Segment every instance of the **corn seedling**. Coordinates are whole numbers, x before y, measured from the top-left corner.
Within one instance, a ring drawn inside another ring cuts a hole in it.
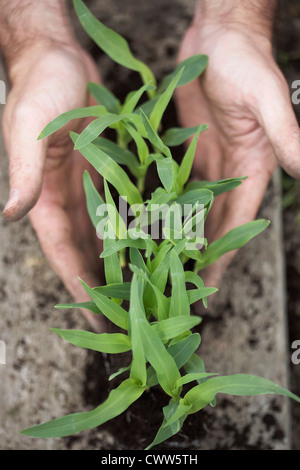
[[[130,352],[131,364],[117,371],[110,379],[123,376],[124,380],[110,392],[106,400],[95,409],[67,415],[22,431],[25,435],[43,438],[68,436],[99,426],[121,414],[152,387],[160,387],[169,398],[169,403],[162,409],[162,423],[147,450],[179,432],[188,416],[210,405],[215,406],[216,394],[247,395],[276,394],[287,396],[299,402],[299,398],[287,390],[262,377],[244,374],[221,376],[212,372],[206,372],[204,363],[197,353],[201,336],[192,330],[201,322],[201,317],[191,315],[191,304],[201,301],[207,308],[207,298],[218,290],[205,285],[200,275],[202,270],[216,261],[227,252],[241,248],[251,239],[267,228],[269,221],[256,220],[233,229],[220,239],[208,245],[202,229],[215,197],[242,184],[243,177],[211,182],[207,181],[189,181],[198,139],[208,126],[204,124],[191,128],[170,128],[161,135],[161,120],[176,88],[195,80],[204,72],[208,62],[207,56],[195,55],[181,63],[158,84],[151,70],[133,55],[126,40],[96,19],[81,0],[74,0],[75,10],[83,27],[96,44],[115,62],[140,74],[142,84],[138,90],[130,92],[123,103],[103,85],[88,83],[88,89],[100,105],[72,110],[59,116],[45,127],[38,138],[45,138],[74,119],[90,116],[95,118],[79,135],[73,132],[70,136],[75,146],[103,178],[105,200],[100,195],[88,172],[83,174],[88,211],[99,237],[103,238],[104,249],[100,255],[104,262],[106,285],[92,288],[80,280],[90,298],[89,302],[56,306],[60,308],[86,307],[96,315],[104,315],[117,332],[98,334],[87,331],[52,329],[56,334],[74,345],[108,354]],[[158,185],[148,198],[144,200],[145,182],[150,165],[156,165]],[[127,225],[111,193],[112,186],[134,218],[134,224]],[[172,156],[172,148],[180,145],[189,139],[190,143],[179,164]],[[166,223],[156,238],[146,229],[162,221]],[[114,142],[101,135],[108,127],[116,132]],[[131,282],[122,281],[125,267],[131,271]]]

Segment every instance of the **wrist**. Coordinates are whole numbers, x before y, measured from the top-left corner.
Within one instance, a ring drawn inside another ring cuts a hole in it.
[[[206,28],[217,25],[217,26],[240,31],[259,34],[270,40],[272,39],[273,25],[276,10],[277,0],[258,0],[254,1],[246,0],[242,2],[238,2],[235,0],[227,0],[225,3],[224,0],[197,0],[195,8],[195,13],[193,22],[193,26],[198,29]]]

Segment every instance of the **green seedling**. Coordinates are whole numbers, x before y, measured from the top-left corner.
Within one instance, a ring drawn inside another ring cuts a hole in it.
[[[140,74],[141,87],[127,96],[123,103],[101,84],[89,83],[88,90],[100,104],[89,108],[75,109],[56,118],[45,127],[38,138],[47,137],[72,119],[89,116],[96,118],[79,134],[70,133],[74,145],[104,179],[105,202],[86,171],[83,176],[88,212],[97,232],[100,226],[112,236],[104,239],[104,250],[100,255],[104,262],[106,285],[92,288],[80,280],[91,300],[80,304],[60,304],[57,308],[87,308],[96,315],[101,315],[114,325],[116,332],[99,334],[87,331],[54,329],[52,331],[73,345],[108,354],[130,353],[131,362],[112,375],[108,380],[125,379],[110,392],[107,399],[94,410],[72,414],[23,430],[21,434],[42,438],[48,438],[68,436],[99,426],[121,414],[147,390],[159,386],[169,398],[169,404],[162,409],[162,424],[147,449],[159,444],[179,432],[188,416],[201,410],[208,405],[214,406],[217,394],[246,395],[277,394],[286,396],[300,402],[298,397],[267,379],[247,374],[220,376],[212,372],[206,372],[203,360],[197,354],[201,336],[192,330],[202,321],[200,317],[191,315],[191,305],[199,300],[207,308],[208,297],[218,291],[213,286],[205,286],[200,274],[202,270],[216,261],[227,252],[238,249],[268,227],[269,220],[257,220],[235,228],[221,238],[208,245],[204,236],[188,235],[185,229],[196,227],[197,205],[201,204],[203,222],[212,206],[215,197],[242,184],[244,177],[211,182],[207,181],[189,181],[197,144],[207,127],[204,123],[190,129],[172,128],[161,134],[161,120],[176,88],[197,79],[207,66],[208,58],[202,55],[193,56],[183,62],[157,86],[156,80],[150,69],[132,54],[126,40],[97,20],[81,0],[74,0],[75,10],[84,29],[102,50],[114,61]],[[150,216],[156,214],[159,222],[160,217],[155,208],[161,204],[168,208],[167,215],[173,214],[173,219],[159,240],[143,230]],[[121,218],[111,192],[112,186],[129,206],[139,221],[136,227],[128,227]],[[144,200],[144,191],[147,172],[151,164],[157,167],[158,183],[151,196]],[[171,148],[183,144],[188,138],[192,139],[179,164],[173,159]],[[115,141],[109,140],[101,135],[108,127],[115,132]],[[131,282],[123,282],[123,269],[130,269]],[[185,219],[180,216],[182,208],[188,205],[190,209]],[[109,203],[108,215],[98,209]],[[192,241],[196,244],[193,250],[188,246]]]

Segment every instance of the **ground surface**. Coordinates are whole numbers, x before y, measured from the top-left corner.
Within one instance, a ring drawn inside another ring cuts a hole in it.
[[[122,416],[98,429],[85,432],[71,438],[46,440],[25,438],[17,432],[27,426],[69,413],[93,408],[104,400],[112,383],[107,384],[107,375],[117,369],[117,365],[98,354],[81,350],[64,342],[49,331],[50,327],[83,329],[88,327],[78,311],[62,312],[52,308],[56,304],[70,300],[63,286],[48,266],[27,219],[12,225],[6,224],[2,218],[0,234],[0,337],[7,344],[7,364],[0,368],[0,449],[143,449],[152,439],[161,422],[160,410],[165,401],[159,390],[146,394]],[[270,219],[272,223],[267,232],[247,245],[227,272],[213,307],[206,312],[200,329],[202,340],[199,352],[205,361],[207,370],[224,374],[240,372],[257,374],[267,377],[284,386],[288,385],[290,371],[293,390],[299,394],[299,366],[292,367],[290,359],[290,339],[286,336],[285,269],[282,254],[282,232],[280,202],[280,187],[277,175],[267,192],[260,216]],[[160,446],[161,448],[212,449],[276,449],[299,448],[298,429],[299,407],[292,406],[292,427],[289,418],[289,402],[278,397],[229,398],[221,395],[215,408],[209,408],[189,419],[179,435]],[[192,16],[194,1],[188,0],[122,1],[118,0],[98,2],[91,0],[86,3],[100,19],[126,37],[135,53],[151,67],[159,78],[173,68],[180,39]],[[293,211],[284,214],[288,275],[287,279],[290,335],[300,340],[299,322],[296,313],[299,309],[299,289],[300,267],[297,252],[300,242]],[[91,51],[99,64],[105,83],[121,98],[129,91],[139,86],[139,81],[135,74],[115,65],[99,51],[82,32],[75,18],[74,23],[82,44]],[[279,20],[278,51],[293,51],[297,37],[300,42],[299,26],[300,14],[297,2],[289,1]],[[8,194],[6,160],[2,157],[0,171],[0,200],[3,208]],[[289,81],[296,78],[299,63],[290,60],[283,68]],[[168,125],[174,125],[176,118],[172,108],[168,115]]]

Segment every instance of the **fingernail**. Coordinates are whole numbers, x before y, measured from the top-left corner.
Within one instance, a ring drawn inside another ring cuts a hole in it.
[[[11,189],[9,199],[3,211],[4,212],[6,212],[16,206],[19,200],[19,190],[17,189]]]

